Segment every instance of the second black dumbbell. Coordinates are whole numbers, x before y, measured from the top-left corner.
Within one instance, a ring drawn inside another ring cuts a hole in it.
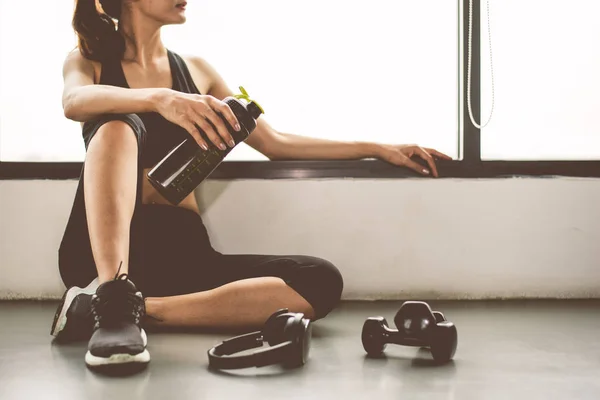
[[[453,323],[446,320],[443,314],[438,311],[433,311],[427,303],[420,301],[407,301],[402,304],[394,319],[397,330],[389,328],[386,319],[380,316],[368,318],[363,325],[362,336],[363,347],[370,356],[376,356],[382,354],[388,343],[409,346],[430,348],[434,360],[441,363],[451,360],[454,356],[457,345],[457,329]]]

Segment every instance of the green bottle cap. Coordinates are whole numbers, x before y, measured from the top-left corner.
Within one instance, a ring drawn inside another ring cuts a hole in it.
[[[241,94],[234,95],[235,98],[239,99],[243,99],[248,101],[249,102],[253,102],[260,110],[264,115],[264,109],[254,100],[250,99],[248,94],[245,89],[241,86],[239,87]]]

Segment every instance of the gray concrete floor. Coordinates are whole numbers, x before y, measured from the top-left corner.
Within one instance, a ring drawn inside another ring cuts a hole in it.
[[[433,308],[442,311],[458,328],[458,348],[453,363],[441,366],[432,365],[429,352],[411,347],[387,346],[385,359],[367,359],[359,338],[363,322],[368,316],[383,315],[390,323],[401,302],[345,302],[324,320],[315,323],[310,358],[304,367],[293,371],[272,367],[216,373],[207,369],[207,349],[232,334],[174,332],[149,334],[149,349],[152,359],[147,371],[129,377],[111,378],[95,374],[86,368],[84,362],[86,343],[58,345],[51,341],[49,330],[56,303],[18,302],[0,302],[0,399],[161,399],[260,399],[268,397],[276,399],[461,399],[600,399],[600,301],[509,301],[505,302],[430,302]]]

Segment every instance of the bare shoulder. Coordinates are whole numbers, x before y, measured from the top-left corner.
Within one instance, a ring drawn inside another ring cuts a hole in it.
[[[75,49],[66,55],[63,65],[63,71],[66,75],[68,72],[75,71],[83,72],[90,75],[93,74],[94,79],[94,83],[97,83],[99,80],[101,68],[101,64],[96,61],[90,60],[84,57],[78,49]]]
[[[183,54],[181,56],[187,65],[194,82],[201,94],[210,94],[211,89],[216,79],[216,72],[207,60],[197,55]]]

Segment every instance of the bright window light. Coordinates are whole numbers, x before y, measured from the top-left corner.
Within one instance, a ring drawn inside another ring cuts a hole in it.
[[[577,160],[600,158],[600,121],[598,117],[600,105],[600,51],[598,47],[600,4],[597,0],[573,0],[566,2],[555,0],[504,0],[490,2],[491,33],[495,102],[491,122],[481,132],[482,158],[489,160]],[[481,47],[482,119],[476,123],[485,123],[490,115],[492,94],[486,1],[481,0]]]
[[[392,143],[414,143],[435,148],[454,157],[458,157],[458,6],[456,1],[438,0],[423,2],[400,0],[357,1],[353,0],[251,1],[234,0],[226,1],[189,1],[185,25],[164,27],[163,39],[168,48],[180,54],[196,54],[210,62],[223,77],[235,93],[241,85],[265,108],[264,118],[278,131],[337,140],[353,140]],[[61,106],[62,62],[76,42],[71,26],[73,1],[32,0],[26,4],[37,12],[27,14],[27,26],[44,35],[23,34],[22,20],[11,16],[22,14],[22,3],[0,1],[0,161],[83,161],[85,154],[79,123],[65,119]],[[230,152],[227,160],[265,160],[264,156],[244,144]]]

